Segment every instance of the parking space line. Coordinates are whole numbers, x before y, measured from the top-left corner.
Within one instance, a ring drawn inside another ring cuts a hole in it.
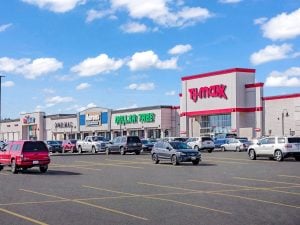
[[[111,212],[118,214],[124,215],[135,218],[143,220],[147,220],[149,219],[137,216],[123,212],[118,210],[112,209],[97,205],[89,203],[87,203],[82,201],[69,199],[54,195],[46,194],[43,193],[30,190],[23,189],[19,189],[19,190],[35,194],[50,197],[65,200],[67,200],[71,202],[79,203],[80,204],[89,206],[100,209]]]
[[[36,224],[43,225],[47,225],[47,223],[42,222],[29,217],[25,216],[22,215],[8,210],[1,208],[0,207],[0,211],[4,213],[7,213],[8,214],[22,219],[33,223]]]
[[[283,182],[279,181],[266,180],[262,179],[247,178],[239,177],[233,177],[234,179],[245,180],[256,181],[270,183],[286,184],[295,185],[300,186],[300,184],[296,183]]]
[[[188,189],[184,188],[176,187],[165,185],[160,185],[147,183],[141,182],[137,182],[138,184],[150,186],[165,188],[177,189],[178,190],[193,191],[198,192],[200,193],[205,191],[196,190],[192,189]]]
[[[66,166],[62,165],[55,165],[50,167],[63,168],[65,167],[70,168],[82,169],[91,170],[98,171],[102,171],[102,169],[90,168],[85,166],[92,166],[90,165],[75,165],[77,166],[69,165]]]
[[[195,208],[200,208],[204,209],[221,213],[228,214],[232,214],[232,213],[221,210],[210,208],[203,206],[195,205],[188,203],[178,201],[174,200],[168,199],[163,198],[155,197],[152,195],[138,195],[130,193],[117,191],[105,189],[103,188],[94,187],[83,185],[83,187],[90,188],[92,189],[105,191],[113,193],[117,193],[126,195],[126,194],[130,196],[131,197],[140,197],[148,199],[152,199],[156,200],[165,201],[171,202],[188,206],[197,207]]]
[[[6,175],[6,176],[10,174],[2,173],[0,173],[0,175]]]
[[[104,160],[112,161],[121,162],[116,164],[121,165],[125,164],[125,165],[129,163],[131,164],[141,164],[145,165],[158,166],[165,166],[162,164],[153,164],[151,160],[146,160],[149,162],[136,162],[132,161],[116,160],[106,159]],[[178,165],[175,168],[179,168],[183,166],[178,166]],[[126,163],[127,161],[128,163]],[[173,168],[175,167],[171,167]],[[171,166],[171,163],[170,164]]]
[[[36,204],[54,203],[67,202],[71,200],[66,199],[68,200],[61,200],[45,201],[37,201],[25,202],[21,202],[17,203],[19,202],[11,203],[4,203],[0,204],[0,206],[5,206],[20,205]]]
[[[102,163],[98,163],[86,161],[75,161],[81,163],[86,163],[90,165],[88,166],[93,165],[108,166],[123,167],[131,168],[136,169],[144,169],[144,167],[139,167],[124,165],[114,164]]]
[[[277,176],[284,177],[297,178],[299,178],[300,180],[300,176],[296,176],[286,175],[279,175]]]
[[[234,164],[238,164],[245,165],[243,164],[248,164],[250,163],[238,162],[232,162],[220,160],[207,160],[203,159],[203,162],[214,162],[221,163]]]

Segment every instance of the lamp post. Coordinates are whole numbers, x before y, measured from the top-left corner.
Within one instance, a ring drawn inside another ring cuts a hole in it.
[[[0,74],[0,135],[2,136],[1,139],[3,139],[2,131],[1,127],[2,129],[2,123],[1,110],[2,110],[1,103],[2,105],[1,99],[2,85],[2,78],[4,77],[6,77]]]
[[[289,115],[287,109],[283,109],[282,114],[281,112],[282,126],[282,136],[284,136],[284,131],[285,121],[285,117],[289,117]]]

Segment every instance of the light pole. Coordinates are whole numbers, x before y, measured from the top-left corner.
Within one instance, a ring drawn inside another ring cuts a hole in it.
[[[2,87],[2,78],[4,77],[6,77],[0,74],[0,134],[2,137],[1,139],[3,139],[2,130],[1,127],[2,129],[2,123],[1,110],[2,110],[1,103],[2,105],[1,99],[2,95],[1,97]]]
[[[287,109],[283,109],[282,114],[281,112],[282,126],[282,136],[284,136],[284,131],[285,121],[285,117],[289,117],[289,115]]]

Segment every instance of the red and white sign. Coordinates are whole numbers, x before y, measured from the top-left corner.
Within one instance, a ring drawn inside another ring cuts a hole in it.
[[[257,132],[260,132],[262,130],[259,128],[255,128],[256,133]]]
[[[198,99],[207,98],[213,97],[214,99],[215,97],[227,99],[227,96],[225,92],[227,86],[222,84],[218,85],[214,85],[207,87],[208,86],[197,88],[191,88],[188,90],[190,94],[190,99],[191,99],[195,102],[199,101],[198,100]]]

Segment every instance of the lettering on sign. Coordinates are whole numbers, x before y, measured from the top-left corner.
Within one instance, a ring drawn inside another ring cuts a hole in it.
[[[31,117],[29,115],[25,116],[22,120],[23,124],[30,124],[35,123],[35,118],[33,117]]]
[[[155,114],[153,113],[143,113],[139,114],[123,115],[116,116],[115,119],[115,123],[118,125],[124,124],[122,125],[130,124],[134,124],[139,122],[142,123],[150,123],[155,122]]]
[[[85,114],[86,126],[97,126],[101,125],[101,113],[99,112],[89,112]]]
[[[55,128],[73,128],[73,122],[56,122],[55,124]]]
[[[199,101],[197,100],[199,99],[215,97],[227,99],[227,96],[225,92],[226,88],[226,85],[220,84],[222,85],[213,85],[208,87],[192,88],[188,90],[190,95],[190,99],[191,99],[195,102]]]

